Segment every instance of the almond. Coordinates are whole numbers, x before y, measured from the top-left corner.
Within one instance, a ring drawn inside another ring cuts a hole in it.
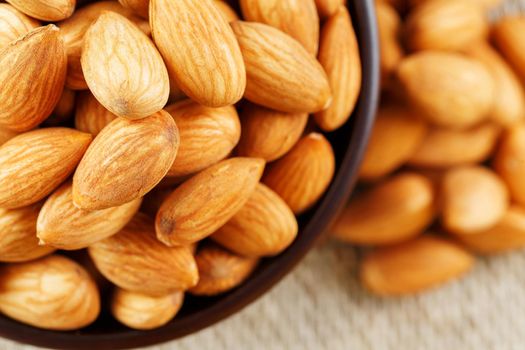
[[[175,78],[177,84],[185,94],[199,103],[211,107],[219,107],[233,104],[240,100],[244,92],[246,84],[246,73],[240,49],[230,26],[212,0],[180,0],[176,1],[166,0],[150,0],[150,23],[154,40],[163,56],[171,76]]]
[[[174,163],[169,171],[168,176],[180,177],[198,172],[214,164],[227,157],[231,152],[238,142],[241,134],[241,126],[237,112],[233,106],[215,108],[205,107],[190,100],[186,100],[166,107],[166,111],[172,115],[179,129],[180,137],[180,146]]]
[[[7,127],[16,131],[26,131],[35,127],[49,116],[60,99],[64,85],[67,61],[65,49],[57,27],[53,25],[34,29],[22,38],[11,43],[0,52],[0,65],[2,69],[0,73],[0,126]]]
[[[100,297],[95,282],[82,266],[65,257],[57,255],[53,255],[35,261],[18,264],[12,264],[0,266],[0,312],[11,318],[35,327],[52,330],[73,330],[82,328],[92,323],[97,317],[100,311]]]
[[[148,9],[149,11],[149,0],[119,0],[119,2],[123,7],[131,9],[133,12],[142,17],[147,19],[149,16]]]
[[[273,161],[281,157],[285,154],[295,145],[302,135],[308,120],[308,114],[304,113],[286,113],[273,110],[253,104],[248,103],[243,106],[241,114],[242,126],[241,138],[237,149],[237,153],[242,156],[262,158],[269,162]]]
[[[292,0],[241,0],[240,4],[243,16],[246,21],[260,22],[277,28],[299,41],[312,55],[317,55],[319,40],[319,18],[314,0],[304,0],[300,1]]]
[[[2,3],[0,6],[0,49],[4,48],[11,42],[23,36],[33,29],[39,27],[40,25],[39,21],[33,19],[27,16],[23,13],[19,11],[11,5]]]
[[[75,115],[75,126],[78,130],[90,133],[95,136],[98,135],[103,128],[117,118],[117,117],[98,102],[91,92],[87,91],[83,91],[78,94],[77,99]]]
[[[177,127],[171,116],[163,110],[149,117],[135,121],[124,118],[118,118],[105,127],[97,136],[86,152],[75,173],[73,180],[73,199],[75,206],[85,210],[99,210],[121,205],[141,197],[155,187],[166,174],[170,168],[176,156],[179,144],[179,135]]]
[[[426,227],[430,225],[435,216],[436,212],[433,184],[423,176],[413,173],[402,173],[386,180],[352,199],[332,228],[333,235],[340,240],[362,245],[380,245],[396,243],[403,241],[421,234]]]
[[[60,98],[52,113],[52,116],[45,121],[45,126],[56,126],[69,120],[72,115],[75,108],[75,102],[76,96],[74,91],[65,87]]]
[[[267,25],[258,23],[237,21],[232,23],[232,27],[239,42],[246,66],[247,82],[245,98],[260,105],[273,109],[291,113],[307,113],[319,111],[327,107],[331,101],[331,94],[328,79],[320,63],[296,40],[277,29]]]
[[[118,287],[114,292],[111,301],[111,313],[117,320],[128,327],[139,330],[148,330],[157,328],[162,326],[169,322],[177,314],[183,304],[184,292],[177,292],[163,296],[155,297],[133,292],[127,291]]]
[[[380,59],[382,80],[383,84],[387,83],[396,69],[401,60],[404,55],[400,40],[401,30],[401,18],[394,8],[387,2],[382,1],[376,1],[376,10],[379,34],[380,52]]]
[[[32,260],[43,256],[49,254],[55,250],[51,247],[39,246],[36,234],[36,222],[42,203],[22,208],[9,210],[5,209],[0,209],[0,261],[7,262],[19,262]]]
[[[322,19],[329,17],[335,13],[345,2],[344,0],[315,0],[316,5],[319,15]]]
[[[271,164],[264,175],[263,182],[273,190],[285,201],[295,214],[299,214],[307,210],[316,203],[328,187],[333,176],[335,167],[335,159],[332,147],[325,137],[317,133],[310,133],[302,138],[284,157]]]
[[[117,286],[130,291],[155,296],[160,296],[188,289],[196,284],[199,278],[196,264],[191,251],[188,247],[169,247],[161,243],[155,237],[153,220],[143,214],[139,214],[122,230],[117,234],[91,245],[88,250],[97,268],[103,275]]]
[[[47,128],[24,133],[11,139],[0,147],[0,184],[0,208],[16,208],[26,206],[38,202],[49,194],[66,179],[74,170],[91,141],[91,135],[67,128]]]
[[[229,4],[224,1],[220,0],[214,0],[214,3],[227,21],[228,22],[232,22],[240,19],[239,18],[239,17],[235,11]]]
[[[140,198],[120,206],[98,211],[85,211],[74,206],[73,201],[72,184],[68,182],[55,191],[46,201],[39,214],[36,228],[38,237],[42,245],[43,244],[61,249],[70,250],[82,249],[94,243],[119,232],[132,218],[139,209],[141,202]]]
[[[223,293],[236,287],[249,277],[256,267],[258,263],[258,259],[238,256],[214,245],[209,245],[200,249],[195,256],[200,276],[198,284],[189,290],[190,294],[201,296],[211,296]]]
[[[410,294],[422,291],[439,285],[459,277],[471,269],[475,259],[466,251],[452,242],[432,236],[424,236],[410,241],[378,249],[365,257],[360,266],[360,278],[363,284],[373,293],[386,296]]]
[[[71,16],[75,10],[76,0],[6,0],[8,2],[20,11],[31,17],[45,21],[59,21],[67,18]]]
[[[496,46],[525,83],[525,43],[523,39],[523,34],[525,31],[525,16],[512,16],[504,17],[493,26],[492,36]]]
[[[18,135],[18,133],[14,131],[4,128],[0,127],[0,146],[8,141],[17,135]]]
[[[164,243],[171,246],[189,244],[200,240],[211,234],[224,224],[237,213],[248,200],[260,178],[264,168],[264,160],[256,158],[232,158],[220,162],[202,171],[179,186],[163,203],[156,217],[156,230],[158,239]]]
[[[452,233],[461,234],[472,234],[489,229],[497,224],[506,212],[509,205],[508,191],[503,182],[498,176],[489,169],[479,166],[461,166],[453,169],[447,172],[443,178],[441,187],[442,205],[442,222],[445,228]]]
[[[430,121],[439,126],[454,128],[468,128],[487,118],[493,105],[494,87],[494,82],[489,70],[482,63],[459,54],[430,51],[426,51],[409,56],[403,60],[396,71],[400,81],[413,105]]]
[[[338,11],[327,20],[323,26],[319,54],[319,61],[326,71],[330,85],[333,97],[331,105],[327,109],[317,112],[314,116],[317,124],[325,131],[332,131],[343,125],[349,118],[354,109],[360,92],[362,76],[360,56],[358,44],[348,11],[345,7],[341,7]]]
[[[231,251],[240,255],[253,257],[272,256],[278,254],[288,247],[296,237],[298,230],[298,226],[297,221],[293,213],[284,201],[274,192],[266,186],[262,184],[258,184],[251,196],[243,207],[223,226],[211,236],[213,240]]]

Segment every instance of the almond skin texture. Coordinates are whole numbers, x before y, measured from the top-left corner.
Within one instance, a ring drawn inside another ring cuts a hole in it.
[[[119,0],[119,2],[123,7],[131,9],[134,12],[138,15],[142,17],[147,19],[149,15],[148,13],[149,7],[149,0]]]
[[[474,262],[474,257],[459,246],[449,241],[429,236],[424,236],[410,241],[391,246],[380,248],[365,257],[360,266],[360,279],[367,289],[376,294],[386,296],[413,294],[436,286],[457,278],[470,270]]]
[[[0,266],[0,312],[11,318],[35,327],[52,330],[73,330],[82,328],[92,323],[97,317],[100,311],[100,298],[98,289],[94,281],[84,268],[72,260],[57,254],[34,261],[18,264],[13,264]]]
[[[211,236],[211,239],[218,243],[229,250],[240,255],[253,257],[272,256],[278,254],[288,247],[296,237],[298,230],[298,226],[297,221],[293,213],[284,201],[274,192],[266,186],[259,183],[249,199],[239,212],[234,216],[223,226]]]
[[[2,3],[0,6],[0,49],[4,48],[11,42],[21,37],[40,25],[39,21],[33,19],[27,16],[23,13],[19,11],[11,5]]]
[[[88,249],[90,255],[99,271],[108,279],[116,285],[130,291],[155,296],[161,296],[188,289],[196,284],[199,277],[196,263],[191,251],[188,247],[169,247],[161,243],[155,237],[153,220],[143,214],[139,214],[119,233],[92,245]]]
[[[307,210],[316,203],[328,187],[333,176],[335,167],[335,160],[333,150],[330,144],[321,134],[315,133],[310,133],[302,138],[284,157],[273,163],[269,166],[262,181],[273,190],[285,201],[295,214],[299,214]]]
[[[102,105],[117,116],[133,119],[144,118],[162,109],[168,101],[169,93],[169,80],[168,73],[161,56],[149,38],[130,21],[115,12],[105,12],[93,23],[85,36],[81,59],[82,69],[87,83],[93,94]]]
[[[20,262],[32,260],[44,256],[53,252],[55,248],[42,246],[38,245],[38,240],[36,236],[36,222],[42,203],[30,206],[12,210],[0,209],[0,261],[5,262]]]
[[[0,208],[18,208],[38,202],[49,194],[65,180],[73,172],[89,145],[92,139],[91,135],[67,128],[46,128],[25,133],[13,138],[0,147],[0,189]]]
[[[54,24],[32,30],[22,38],[11,43],[0,52],[0,105],[0,127],[6,127],[16,131],[26,131],[35,127],[47,118],[51,113],[60,99],[64,85],[66,74],[67,59],[63,41],[60,36],[58,28]]]
[[[442,181],[441,187],[442,215],[442,222],[445,228],[452,233],[461,234],[474,234],[489,229],[498,223],[506,212],[509,205],[509,196],[508,191],[503,182],[498,176],[489,169],[478,166],[465,166],[455,168],[446,173]]]
[[[240,4],[243,16],[246,21],[257,22],[263,23],[279,29],[297,40],[313,55],[317,55],[319,40],[319,18],[314,0],[304,0],[300,1],[292,0],[241,0]]]
[[[248,103],[243,106],[241,114],[242,133],[237,150],[237,154],[242,156],[262,158],[269,162],[273,161],[281,157],[285,154],[295,145],[302,135],[308,120],[308,114],[304,113],[286,113],[273,110],[253,104]]]
[[[318,125],[325,131],[332,131],[338,128],[347,121],[355,107],[360,92],[362,77],[361,64],[358,44],[348,11],[346,7],[342,7],[324,23],[321,35],[321,41],[318,59],[325,70],[327,74],[333,97],[331,105],[326,109],[315,114],[314,117]]]
[[[425,51],[408,57],[402,61],[397,70],[398,77],[411,103],[430,121],[439,126],[459,129],[471,127],[488,117],[493,105],[494,87],[494,82],[489,70],[482,63],[459,54],[430,51]]]
[[[521,78],[524,83],[525,81],[525,43],[523,39],[523,34],[525,31],[525,16],[517,17],[513,17],[505,17],[494,25],[492,35],[493,40],[500,51]]]
[[[404,54],[400,41],[401,27],[401,18],[394,8],[385,1],[376,1],[376,10],[379,34],[381,71],[382,77],[382,82],[385,83],[390,79],[392,74],[401,60]]]
[[[150,23],[154,40],[165,61],[170,75],[175,79],[178,86],[185,94],[202,105],[213,107],[219,107],[233,104],[240,100],[243,95],[246,84],[246,73],[242,55],[234,35],[228,23],[212,0],[180,0],[176,1],[166,0],[150,0]]]
[[[326,108],[331,103],[331,95],[330,86],[326,75],[320,63],[296,40],[277,29],[267,25],[258,23],[237,21],[231,24],[241,48],[246,66],[247,80],[246,92],[244,97],[254,103],[276,110],[292,113],[305,113],[316,112]]]
[[[214,0],[214,3],[219,10],[227,21],[228,22],[232,22],[240,19],[239,18],[239,17],[235,11],[229,4],[224,1],[220,0]]]
[[[323,19],[332,16],[340,7],[340,6],[344,5],[344,0],[315,0],[316,5],[320,18]]]
[[[71,16],[75,10],[76,0],[6,0],[8,2],[20,11],[31,17],[45,21],[59,21],[67,18]]]
[[[423,176],[413,173],[401,173],[377,185],[353,199],[345,209],[332,229],[333,235],[340,240],[361,245],[380,245],[396,243],[403,241],[421,234],[426,227],[430,225],[436,213],[433,184]]]
[[[215,108],[205,107],[190,100],[186,100],[166,107],[166,111],[170,113],[179,128],[180,138],[180,146],[175,160],[167,175],[177,177],[189,175],[202,170],[214,164],[227,157],[238,143],[241,133],[241,126],[237,112],[233,106]]]
[[[37,235],[41,243],[50,246],[66,250],[75,250],[84,248],[94,243],[119,232],[132,218],[138,210],[141,204],[141,199],[136,199],[120,206],[98,211],[85,211],[74,206],[73,202],[72,185],[69,181],[63,185],[52,194],[46,201],[39,214],[37,224]]]
[[[254,158],[239,158],[226,159],[206,169],[191,178],[179,186],[163,203],[156,217],[156,230],[158,239],[169,246],[187,245],[198,241],[210,235],[225,223],[239,211],[248,200],[255,188],[262,174],[265,164],[262,159]]]
[[[82,91],[77,96],[75,116],[75,125],[76,129],[89,133],[95,136],[98,135],[103,128],[117,118],[117,116],[108,110],[98,102],[91,92],[87,91]]]
[[[200,249],[197,253],[195,257],[199,271],[199,281],[197,285],[189,290],[190,294],[202,296],[211,296],[221,294],[238,286],[251,274],[258,264],[258,259],[238,256],[224,249],[214,245],[209,245]]]
[[[132,121],[125,118],[119,118],[113,121],[100,132],[86,152],[75,173],[73,180],[73,198],[75,206],[85,210],[99,210],[121,205],[141,197],[155,187],[166,174],[170,168],[176,156],[179,144],[179,135],[177,127],[171,116],[163,110],[151,116],[137,121]]]

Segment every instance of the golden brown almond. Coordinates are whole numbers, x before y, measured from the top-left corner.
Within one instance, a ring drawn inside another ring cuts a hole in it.
[[[184,245],[196,242],[210,235],[236,214],[247,201],[254,190],[262,174],[265,164],[263,160],[258,158],[243,158],[239,157],[222,161],[204,170],[183,183],[164,201],[156,216],[156,230],[158,239],[169,246]]]
[[[123,7],[131,9],[133,12],[142,17],[147,19],[149,16],[149,0],[119,0],[119,2]]]
[[[245,256],[259,257],[266,256],[272,256],[278,254],[288,247],[296,237],[298,230],[298,226],[297,221],[293,213],[284,201],[274,192],[269,188],[262,184],[258,184],[251,196],[243,207],[223,226],[216,231],[211,237],[211,239],[233,252]]]
[[[329,17],[335,13],[339,8],[339,7],[343,5],[345,1],[343,0],[315,0],[316,5],[320,18],[323,19]]]
[[[0,49],[4,48],[11,42],[23,36],[33,29],[40,26],[40,22],[27,16],[23,13],[19,11],[11,5],[2,3],[0,6]]]
[[[73,330],[82,328],[92,323],[97,317],[100,311],[100,298],[98,289],[94,281],[84,268],[72,260],[59,255],[53,255],[37,260],[19,264],[12,264],[0,266],[0,312],[11,318],[35,327],[52,330]]]
[[[302,138],[286,155],[269,166],[263,178],[263,182],[273,190],[285,201],[295,214],[299,214],[307,210],[317,202],[328,187],[333,176],[335,168],[335,159],[332,147],[323,135],[316,133],[310,133]]]
[[[73,201],[72,186],[71,182],[67,182],[54,192],[46,201],[40,212],[36,226],[37,234],[41,244],[67,250],[75,250],[85,248],[92,244],[119,232],[132,218],[139,209],[141,202],[140,198],[119,206],[97,211],[85,211],[74,206]]]
[[[180,136],[180,146],[175,161],[168,172],[168,176],[180,177],[192,174],[202,170],[220,161],[229,155],[238,142],[241,134],[241,126],[236,109],[232,106],[213,108],[203,106],[190,100],[186,100],[169,106],[165,109],[174,119],[178,127]]]
[[[237,149],[237,154],[242,156],[262,158],[269,162],[273,161],[281,157],[285,154],[295,145],[302,135],[308,120],[308,114],[304,113],[286,113],[273,110],[250,103],[246,103],[241,110],[242,130],[241,137]]]
[[[493,123],[487,122],[466,130],[453,130],[435,127],[429,131],[423,141],[419,145],[408,160],[408,164],[416,167],[439,168],[446,168],[461,165],[480,163],[488,158],[492,153],[496,145],[501,128]]]
[[[52,21],[59,21],[67,18],[71,16],[75,10],[76,0],[6,0],[9,3],[20,11],[31,17],[45,21],[51,22]]]
[[[362,245],[380,245],[396,243],[406,240],[421,234],[426,227],[430,225],[436,214],[435,197],[432,183],[424,176],[413,173],[402,173],[386,180],[352,199],[332,228],[333,236],[340,240]]]
[[[36,234],[36,222],[42,203],[22,208],[10,210],[4,209],[0,209],[0,261],[5,262],[21,262],[36,259],[51,253],[55,250],[53,247],[40,246]]]
[[[176,1],[166,0],[150,0],[150,23],[154,40],[163,56],[170,75],[175,79],[180,89],[189,97],[201,104],[212,107],[230,106],[240,100],[243,95],[246,84],[246,72],[241,51],[230,26],[212,0],[180,0]]]
[[[158,297],[127,291],[120,288],[116,288],[112,296],[110,308],[113,316],[120,322],[128,327],[139,330],[148,330],[157,328],[164,325],[174,318],[183,304],[184,296],[184,292],[177,292],[163,296]]]
[[[408,107],[396,103],[394,104],[384,104],[379,108],[370,138],[359,173],[360,179],[368,181],[372,181],[389,174],[394,171],[406,162],[417,149],[423,141],[428,129],[427,124],[419,118],[413,110]]]
[[[392,6],[388,2],[382,1],[376,1],[376,10],[379,34],[381,71],[383,84],[387,82],[395,71],[404,54],[400,41],[401,27],[401,20],[400,16]]]
[[[481,62],[458,54],[433,51],[425,51],[407,57],[400,64],[397,71],[398,77],[411,103],[430,121],[439,126],[454,128],[467,128],[473,126],[488,117],[493,104],[494,88],[494,82],[490,72]]]
[[[0,189],[0,208],[18,208],[38,202],[49,194],[65,180],[72,173],[88,147],[92,139],[91,135],[67,128],[46,128],[24,133],[13,138],[0,147]]]
[[[220,0],[214,0],[214,3],[227,21],[228,22],[232,22],[240,19],[238,15],[235,11],[227,2]]]
[[[141,197],[155,187],[166,174],[170,168],[176,156],[179,144],[179,135],[177,127],[172,117],[163,110],[149,117],[134,121],[124,118],[118,118],[105,127],[97,136],[86,152],[73,177],[73,199],[75,206],[87,210],[99,210],[121,205]]]
[[[304,0],[300,1],[290,0],[241,0],[240,4],[243,16],[246,21],[250,21],[264,23],[279,29],[297,40],[313,55],[317,55],[319,40],[319,18],[314,0]]]
[[[410,241],[391,246],[379,248],[366,256],[361,263],[360,270],[360,279],[367,289],[376,294],[386,296],[413,294],[440,285],[457,278],[466,273],[473,265],[475,258],[458,245],[446,240],[430,236],[423,236]]]
[[[52,113],[52,116],[45,121],[45,126],[56,126],[67,121],[73,114],[75,107],[75,103],[76,97],[74,91],[65,87],[60,98]]]
[[[0,127],[0,146],[8,141],[18,135],[18,133],[14,131],[4,128]]]
[[[199,272],[199,280],[197,285],[188,290],[190,294],[202,296],[211,296],[223,293],[236,287],[246,280],[256,267],[259,260],[255,258],[243,257],[231,253],[224,249],[214,245],[209,245],[199,249],[195,257]]]
[[[489,229],[498,223],[506,212],[509,205],[509,198],[508,191],[503,182],[498,176],[489,169],[479,166],[461,166],[453,169],[447,172],[443,178],[441,188],[442,222],[445,228],[452,233],[461,234],[472,234]]]
[[[85,79],[92,93],[102,105],[117,116],[133,119],[141,119],[159,111],[164,107],[168,100],[169,94],[169,80],[168,73],[161,56],[150,39],[131,22],[124,17],[114,12],[105,12],[93,23],[85,35],[81,59],[82,68]],[[114,59],[118,56],[122,59]]]
[[[90,91],[82,91],[77,96],[75,116],[75,127],[79,130],[89,133],[95,136],[98,135],[103,128],[118,117],[112,113],[99,103]]]
[[[325,131],[332,131],[340,127],[347,121],[355,107],[360,92],[362,77],[361,64],[358,44],[348,11],[345,7],[341,7],[338,11],[327,20],[323,26],[319,54],[318,59],[325,70],[327,74],[333,96],[331,105],[327,109],[320,111],[314,115],[316,123]]]
[[[509,16],[503,18],[493,26],[492,36],[495,43],[501,53],[519,75],[525,83],[525,43],[523,39],[523,34],[525,31],[525,16]]]
[[[66,71],[67,59],[63,41],[60,36],[58,28],[54,24],[32,30],[20,39],[12,42],[0,52],[0,105],[0,126],[7,127],[16,131],[26,131],[35,127],[47,118],[51,113],[60,99],[64,85]]]
[[[121,288],[134,292],[155,296],[160,296],[188,289],[196,284],[199,278],[196,262],[189,247],[169,247],[156,240],[153,220],[143,214],[137,214],[125,228],[115,235],[91,245],[88,249],[90,255],[99,271],[109,280]]]
[[[273,109],[291,113],[305,113],[316,112],[326,108],[331,102],[330,86],[326,75],[320,63],[298,42],[286,34],[277,29],[267,25],[259,23],[237,21],[232,23],[232,27],[239,42],[246,66],[247,84],[244,97],[254,103]]]

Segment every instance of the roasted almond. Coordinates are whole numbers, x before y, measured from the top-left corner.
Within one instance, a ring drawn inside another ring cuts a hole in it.
[[[211,234],[224,224],[237,213],[248,200],[255,188],[262,174],[265,164],[262,159],[254,158],[232,158],[220,162],[204,170],[183,183],[164,201],[156,217],[156,230],[158,239],[169,246],[186,245],[200,240]]]
[[[65,180],[72,173],[88,147],[92,139],[91,135],[67,128],[46,128],[24,133],[13,138],[0,147],[0,189],[0,208],[16,208],[26,206],[38,202],[49,194]]]
[[[0,49],[4,48],[11,42],[23,36],[36,27],[40,26],[40,22],[27,16],[9,4],[2,3],[0,6]]]
[[[119,2],[123,7],[131,9],[133,12],[142,17],[147,19],[149,16],[149,0],[119,0]]]
[[[172,117],[163,110],[149,117],[135,121],[124,118],[118,118],[105,127],[97,136],[86,152],[75,173],[73,180],[73,199],[75,206],[87,210],[98,210],[121,205],[141,197],[155,187],[166,174],[170,168],[176,156],[179,144],[179,135],[177,127]]]
[[[231,24],[241,48],[246,66],[247,84],[244,97],[254,103],[273,109],[291,113],[305,113],[316,112],[326,108],[331,102],[330,86],[326,75],[320,63],[296,40],[279,30],[270,26],[259,23],[237,21]]]
[[[20,11],[31,17],[45,21],[59,21],[67,18],[71,16],[75,10],[76,0],[6,0],[8,2]]]
[[[335,13],[339,8],[339,7],[343,5],[345,1],[343,0],[315,0],[316,5],[320,18],[324,19],[325,18],[329,17]]]
[[[240,19],[239,18],[239,17],[235,11],[227,2],[220,0],[214,0],[214,3],[219,10],[227,21],[228,22],[232,22]]]
[[[90,91],[83,91],[78,94],[76,101],[75,122],[75,127],[79,130],[89,133],[95,136],[98,135],[103,128],[118,117],[112,113],[99,103]]]
[[[380,49],[380,57],[382,81],[385,84],[390,78],[395,71],[404,54],[400,41],[401,31],[401,18],[394,8],[387,2],[381,0],[376,2],[376,12],[378,24]]]
[[[501,19],[493,26],[492,36],[496,46],[525,83],[525,42],[523,39],[523,34],[525,31],[525,16],[508,16]]]

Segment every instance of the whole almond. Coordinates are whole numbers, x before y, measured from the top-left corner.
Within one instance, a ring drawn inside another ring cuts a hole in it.
[[[170,168],[176,156],[179,144],[179,135],[177,127],[172,117],[163,110],[151,116],[135,121],[124,118],[118,118],[105,127],[97,136],[86,152],[79,165],[73,177],[73,199],[75,206],[85,210],[99,210],[121,205],[141,197],[155,187],[166,174]]]
[[[285,201],[295,214],[299,214],[307,210],[316,203],[328,187],[333,176],[335,168],[335,159],[332,147],[323,135],[316,133],[310,133],[302,138],[286,155],[269,166],[263,178],[263,182],[273,190]]]
[[[264,23],[279,29],[297,40],[313,55],[317,55],[319,40],[319,18],[314,0],[304,0],[300,1],[292,0],[241,0],[240,4],[243,16],[246,21],[250,21]]]
[[[214,3],[217,7],[223,16],[227,21],[228,22],[232,22],[240,19],[239,18],[239,17],[235,11],[227,2],[220,0],[214,0]]]
[[[493,105],[494,87],[494,81],[490,72],[483,64],[475,60],[458,54],[432,51],[426,51],[406,57],[400,64],[397,71],[400,81],[413,105],[430,121],[439,126],[461,129],[471,127],[487,118]]]
[[[149,0],[119,0],[119,2],[123,7],[131,9],[133,12],[142,17],[147,19],[149,16],[148,9],[149,11]]]
[[[322,19],[329,17],[335,13],[345,2],[344,0],[315,0],[316,5],[319,15]]]
[[[18,133],[9,129],[4,128],[0,127],[0,146],[8,141],[17,135],[18,135]]]
[[[38,220],[36,224],[37,235],[41,243],[50,246],[67,250],[75,250],[85,248],[92,244],[119,232],[132,218],[138,210],[141,204],[141,199],[136,199],[120,206],[97,211],[85,211],[74,206],[73,202],[72,185],[69,181],[63,185],[58,189],[47,199],[38,216]]]
[[[352,199],[339,217],[332,229],[333,235],[340,240],[362,245],[380,245],[396,243],[403,241],[421,234],[426,227],[430,225],[436,214],[435,198],[432,183],[423,176],[413,173],[402,173],[386,180]]]
[[[53,247],[40,246],[36,234],[36,222],[42,203],[22,208],[9,210],[5,209],[0,209],[0,261],[5,262],[21,262],[35,259],[51,253],[55,250]]]
[[[116,288],[111,299],[111,313],[117,320],[128,327],[139,330],[148,330],[157,328],[163,326],[176,316],[182,305],[184,297],[184,292],[177,292],[163,296],[156,297],[128,291],[120,288]]]
[[[404,54],[400,41],[401,29],[401,18],[394,8],[387,2],[382,1],[376,1],[376,10],[379,34],[380,52],[380,57],[382,80],[384,84],[388,82],[391,76],[395,71]]]
[[[99,103],[90,91],[83,91],[78,94],[76,101],[75,122],[75,127],[79,130],[89,133],[95,136],[98,135],[103,128],[118,117],[112,113]]]
[[[60,36],[58,28],[54,24],[32,30],[20,39],[12,42],[0,52],[0,105],[0,126],[9,128],[16,131],[26,131],[35,127],[47,118],[52,112],[61,97],[66,74],[67,59],[63,41]]]
[[[278,254],[288,247],[296,237],[298,230],[298,226],[297,221],[293,213],[284,201],[274,192],[269,188],[262,184],[258,184],[251,196],[243,207],[223,226],[212,235],[211,239],[223,246],[229,250],[240,255],[253,257],[272,256]]]
[[[70,259],[59,255],[54,255],[33,261],[19,264],[12,264],[0,266],[0,312],[11,318],[35,327],[52,330],[73,330],[82,328],[92,323],[97,317],[100,311],[100,297],[95,282],[82,266]]]
[[[199,280],[197,285],[188,290],[190,294],[202,296],[211,296],[223,293],[236,287],[246,280],[256,267],[259,260],[255,258],[243,257],[231,253],[224,249],[214,245],[209,245],[199,249],[195,257],[199,272]]]
[[[519,75],[524,83],[525,81],[525,43],[523,39],[523,34],[525,31],[525,16],[512,16],[504,17],[493,26],[492,37],[497,47],[510,64]]]
[[[243,95],[246,84],[246,73],[240,49],[233,33],[227,21],[222,15],[212,0],[180,0],[176,1],[166,0],[150,0],[150,23],[154,40],[163,56],[171,76],[175,78],[177,84],[186,95],[201,104],[212,107],[219,107],[233,104],[240,100]]]
[[[9,4],[0,3],[0,49],[4,48],[11,42],[23,36],[36,27],[40,26],[40,22],[27,16]]]
[[[188,289],[196,284],[199,277],[196,263],[191,251],[188,247],[169,247],[156,240],[153,220],[143,214],[137,214],[125,228],[115,235],[91,245],[88,249],[90,255],[99,271],[108,279],[116,285],[130,291],[155,296],[161,296]]]
[[[232,23],[232,27],[239,42],[246,66],[247,80],[245,98],[260,105],[273,109],[291,113],[307,113],[320,111],[328,106],[331,101],[330,86],[326,75],[320,63],[296,40],[279,30],[270,26],[259,23],[237,21]]]
[[[423,236],[410,241],[391,246],[380,248],[367,255],[361,263],[360,270],[360,278],[363,284],[373,293],[385,296],[412,294],[431,288],[457,278],[470,270],[474,262],[474,257],[459,246],[449,241],[431,236]]]
[[[273,110],[250,103],[246,103],[241,110],[242,130],[241,136],[237,150],[237,154],[242,156],[262,158],[269,162],[273,161],[281,157],[285,154],[295,145],[302,135],[308,120],[308,114],[304,113],[286,113]]]
[[[67,128],[45,128],[18,135],[7,142],[0,147],[0,189],[0,208],[16,208],[26,206],[38,202],[49,194],[65,180],[72,173],[88,147],[92,139],[91,135]]]
[[[509,198],[508,191],[503,182],[498,176],[489,169],[479,166],[461,166],[453,169],[447,172],[444,177],[441,184],[442,218],[442,222],[445,228],[452,233],[461,234],[474,234],[489,229],[497,224],[506,212],[509,205]]]
[[[59,21],[67,18],[71,16],[75,10],[76,0],[6,0],[9,3],[20,11],[31,17],[45,21]]]
[[[231,152],[238,142],[241,134],[241,126],[237,112],[233,106],[213,108],[203,106],[190,100],[186,100],[169,106],[165,109],[174,119],[178,127],[180,136],[180,146],[175,160],[167,175],[177,177],[189,175],[202,170],[214,164],[227,157]]]
[[[314,116],[316,122],[324,131],[332,131],[338,128],[348,120],[355,107],[360,91],[362,78],[361,63],[359,49],[356,37],[348,11],[345,7],[341,7],[338,11],[327,20],[323,26],[321,34],[321,40],[318,60],[326,71],[329,80],[333,98],[331,104],[327,109],[317,112]]]

